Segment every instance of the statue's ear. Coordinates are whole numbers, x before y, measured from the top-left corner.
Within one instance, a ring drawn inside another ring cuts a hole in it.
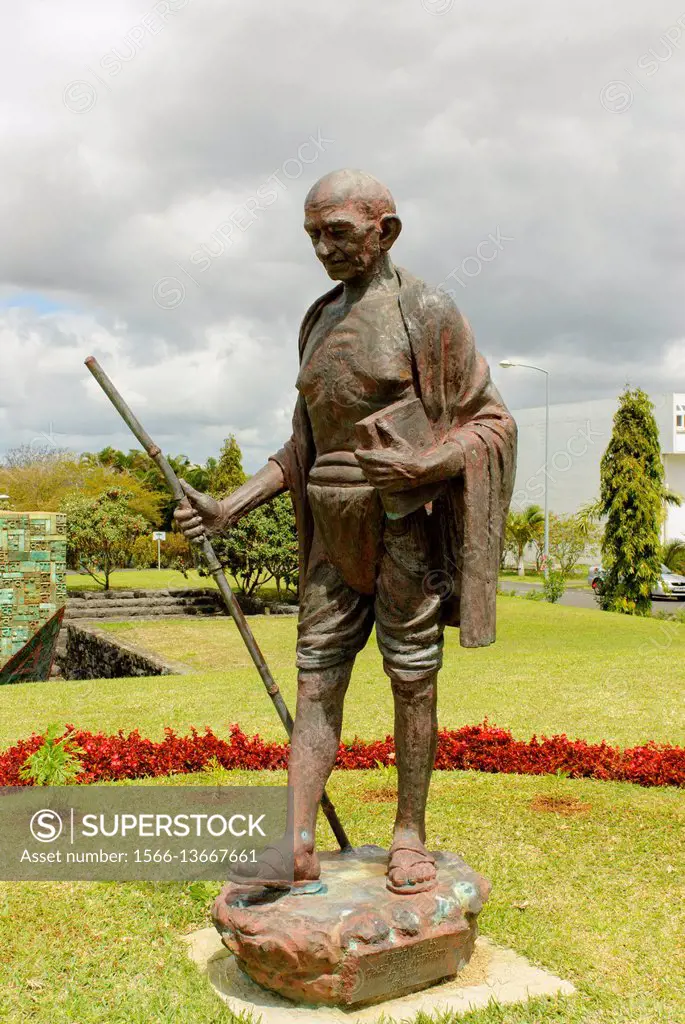
[[[385,214],[381,217],[380,224],[381,231],[380,236],[380,246],[382,250],[389,251],[401,232],[402,226],[400,218],[395,214]]]

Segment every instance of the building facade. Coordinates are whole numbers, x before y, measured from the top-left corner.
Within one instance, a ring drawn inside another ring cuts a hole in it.
[[[550,406],[549,464],[545,469],[545,406],[512,411],[520,430],[516,481],[511,508],[517,512],[531,504],[543,505],[545,476],[549,485],[549,510],[562,515],[574,513],[583,505],[598,498],[600,487],[600,461],[611,437],[614,416],[620,402],[618,397],[560,404]],[[669,506],[664,531],[664,540],[680,538],[685,540],[685,392],[650,395],[660,432],[662,453],[667,487],[683,497],[684,503],[680,508]]]

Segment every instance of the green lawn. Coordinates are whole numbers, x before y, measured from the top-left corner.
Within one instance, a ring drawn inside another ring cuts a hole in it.
[[[113,572],[110,578],[110,589],[156,589],[202,587],[210,587],[214,585],[212,579],[205,577],[200,577],[196,570],[189,570],[187,578],[179,571],[170,569],[142,569],[140,570],[126,570]],[[67,574],[67,590],[103,590],[89,574]]]
[[[196,570],[189,570],[187,579],[178,570],[166,569],[117,570],[110,577],[110,589],[162,589],[213,586],[212,581],[206,577],[200,577]],[[67,590],[98,590],[102,589],[90,575],[80,573],[67,575]],[[500,573],[500,580],[531,583],[542,583],[544,576],[528,568],[525,577],[519,577],[515,570],[505,570]],[[584,569],[566,580],[566,587],[591,589],[587,583],[586,570]],[[276,587],[267,585],[259,592],[265,597],[276,599]]]
[[[216,585],[210,577],[203,577],[195,570],[189,570],[186,578],[179,570],[167,569],[116,570],[110,577],[110,590],[128,589],[173,589],[196,588],[212,588]],[[67,574],[67,591],[99,591],[103,590],[89,574]],[[258,591],[259,595],[267,600],[277,600],[277,593],[275,585],[267,585]],[[236,586],[235,581],[229,574],[228,578],[234,590]]]
[[[648,740],[685,744],[685,625],[507,598],[499,598],[498,644],[482,650],[460,649],[456,630],[448,629],[438,711],[441,726],[452,728],[489,718],[492,723],[511,728],[519,739],[542,733],[566,732],[570,736],[631,746]],[[186,676],[34,683],[0,689],[0,748],[54,721],[108,731],[138,727],[145,736],[160,737],[165,724],[181,730],[207,724],[224,735],[230,723],[237,722],[248,732],[260,732],[266,739],[282,738],[282,728],[231,619],[189,619],[104,623],[104,628],[192,666],[195,671]],[[346,706],[344,737],[380,738],[393,729],[390,687],[373,638],[357,660]],[[296,618],[255,615],[249,621],[290,706],[294,707]]]
[[[462,773],[436,773],[432,786],[428,825],[432,846],[456,850],[493,881],[493,893],[480,919],[482,933],[528,957],[531,961],[572,981],[579,991],[575,997],[479,1011],[459,1019],[470,1024],[679,1024],[685,1017],[683,989],[685,914],[685,798],[681,792],[590,781]],[[209,923],[206,908],[192,900],[185,884],[0,883],[0,1020],[13,1024],[229,1024],[236,1021],[187,958],[179,936]],[[363,796],[386,780],[382,773],[336,772],[329,789],[354,843],[372,842],[387,845],[393,818],[393,802],[366,802]],[[218,773],[193,780],[258,785],[283,781],[283,773]],[[541,797],[564,798],[577,813],[566,816],[535,808]],[[321,825],[321,842],[330,847],[331,837]]]
[[[563,778],[438,772],[432,784],[427,825],[431,846],[456,850],[493,881],[493,894],[481,917],[482,933],[576,984],[577,997],[478,1011],[459,1019],[469,1024],[678,1024],[685,1019],[682,979],[685,968],[685,794],[681,791]],[[236,1022],[187,957],[179,936],[209,923],[206,905],[194,901],[186,884],[0,883],[0,1021],[12,1024],[230,1024]],[[685,625],[503,598],[499,600],[499,638],[496,646],[475,652],[459,649],[457,632],[448,630],[440,699],[440,724],[451,727],[488,717],[520,737],[557,732],[625,745],[650,739],[685,742],[684,687]],[[107,731],[136,728],[158,738],[164,726],[211,725],[224,735],[231,721],[270,738],[281,738],[281,727],[230,619],[180,619],[106,624],[105,628],[191,665],[194,671],[185,676],[24,684],[0,689],[0,748],[54,720]],[[364,799],[389,781],[386,772],[335,772],[328,788],[354,843],[389,844],[394,803]],[[392,729],[390,690],[373,641],[358,659],[347,705],[345,736],[379,737]],[[259,616],[249,620],[290,703],[294,707],[296,619]],[[284,782],[284,773],[213,772],[147,784],[224,783],[258,785]],[[323,821],[319,841],[330,848],[332,839]]]

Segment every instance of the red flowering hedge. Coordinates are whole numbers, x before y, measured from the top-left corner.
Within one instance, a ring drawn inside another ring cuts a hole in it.
[[[604,743],[590,744],[561,735],[523,741],[514,739],[510,731],[485,723],[440,732],[435,765],[440,770],[470,770],[537,775],[562,772],[571,777],[632,782],[645,786],[685,786],[685,748],[652,743],[622,750]],[[179,736],[170,728],[165,729],[165,738],[158,742],[142,737],[136,729],[127,735],[120,731],[114,736],[74,729],[72,739],[85,751],[81,758],[83,770],[76,781],[89,783],[197,772],[215,758],[223,767],[254,770],[286,768],[289,745],[264,742],[259,736],[247,737],[237,725],[232,725],[229,740],[219,738],[207,726],[202,733],[193,728],[188,736]],[[342,769],[366,769],[394,763],[394,743],[390,736],[383,741],[355,741],[340,746],[335,766]],[[0,754],[0,786],[26,785],[19,777],[19,770],[28,757],[42,745],[44,737],[35,733]],[[65,733],[74,728],[66,725]]]

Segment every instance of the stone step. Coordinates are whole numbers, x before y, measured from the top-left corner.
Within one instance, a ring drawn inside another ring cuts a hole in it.
[[[174,612],[182,613],[186,611],[193,612],[199,610],[210,610],[223,607],[217,602],[208,602],[204,604],[191,604],[187,605],[174,603],[168,604],[158,604],[150,602],[139,602],[126,604],[110,604],[106,607],[98,606],[92,606],[81,608],[66,607],[65,617],[80,617],[92,615],[105,615],[112,614],[114,610],[123,611],[129,614],[157,611],[161,613]]]
[[[107,609],[97,608],[87,608],[75,610],[68,607],[65,613],[65,621],[88,620],[86,619],[119,617],[124,618],[152,618],[166,616],[178,616],[219,615],[224,614],[223,608],[217,604],[183,606],[179,605],[152,605],[124,604],[118,605],[112,604]]]
[[[219,599],[218,592],[203,593],[199,595],[188,596],[184,595],[179,596],[163,593],[157,594],[147,593],[137,597],[125,596],[119,600],[118,596],[114,598],[107,598],[103,595],[87,601],[68,599],[68,605],[75,607],[106,607],[112,604],[135,604],[143,602],[152,602],[168,604],[173,603],[189,604]]]
[[[217,594],[194,598],[178,598],[167,596],[148,597],[122,601],[104,600],[83,602],[67,600],[67,606],[76,610],[99,609],[106,610],[114,605],[120,606],[124,605],[131,607],[156,605],[161,606],[173,606],[186,607],[220,602],[220,596]]]
[[[190,598],[206,597],[208,595],[216,595],[217,591],[211,587],[205,588],[184,588],[136,589],[127,590],[117,589],[107,591],[101,590],[70,590],[67,599],[80,602],[115,601],[150,598],[157,596],[161,597]]]
[[[76,592],[69,595],[65,612],[65,621],[110,619],[155,618],[170,616],[212,616],[228,614],[218,589],[209,588],[172,588],[159,590],[91,591]],[[297,606],[281,603],[266,607],[260,598],[239,597],[239,602],[245,614],[249,615],[267,611],[273,614],[297,614]]]

